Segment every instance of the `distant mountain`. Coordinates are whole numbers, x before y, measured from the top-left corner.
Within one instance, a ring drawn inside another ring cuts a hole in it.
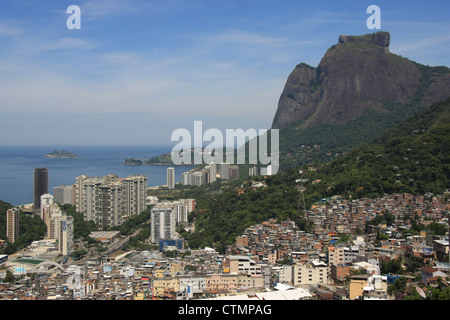
[[[272,128],[280,129],[280,168],[294,167],[300,164],[316,160],[328,160],[347,151],[362,142],[370,141],[388,129],[402,122],[436,102],[441,101],[450,96],[450,69],[446,67],[433,67],[422,65],[403,57],[389,52],[390,36],[389,32],[379,32],[360,36],[340,36],[337,44],[330,47],[316,68],[303,63],[297,65],[288,78],[280,98],[277,110],[273,120]]]

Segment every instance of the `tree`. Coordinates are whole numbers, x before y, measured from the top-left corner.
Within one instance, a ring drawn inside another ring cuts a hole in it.
[[[12,283],[15,281],[15,277],[12,272],[8,269],[7,268],[6,273],[5,282]]]
[[[394,281],[394,284],[389,286],[387,292],[390,295],[398,294],[402,294],[405,292],[406,288],[407,281],[406,277],[400,277]]]

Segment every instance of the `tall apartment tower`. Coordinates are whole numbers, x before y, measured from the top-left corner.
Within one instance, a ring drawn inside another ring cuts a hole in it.
[[[74,236],[73,225],[73,217],[65,215],[58,218],[57,221],[58,231],[58,235],[59,253],[64,256],[70,255],[72,253],[74,245],[74,241],[73,236]]]
[[[122,180],[123,204],[124,215],[127,216],[137,215],[146,209],[146,197],[148,182],[147,176],[143,175],[133,175],[126,178]]]
[[[46,212],[46,210],[45,209],[53,203],[53,196],[50,194],[42,194],[40,198],[40,217],[45,221],[44,217]]]
[[[154,206],[151,211],[151,228],[150,232],[151,236],[151,243],[158,244],[160,239],[173,239],[175,234],[176,222],[175,211],[173,207],[163,206]]]
[[[43,219],[47,226],[47,238],[50,239],[58,239],[59,235],[59,224],[58,226],[59,221],[58,219],[64,215],[62,211],[58,205],[54,203],[49,206],[45,207],[44,210],[45,214]]]
[[[220,165],[220,176],[221,180],[229,180],[229,164],[223,163],[221,164]]]
[[[173,167],[169,167],[168,169],[167,167],[167,187],[170,189],[174,189],[175,185],[175,169]]]
[[[40,209],[40,197],[45,194],[48,194],[48,172],[47,168],[35,168],[34,173],[34,210],[36,210]]]
[[[14,243],[17,239],[19,235],[19,213],[18,209],[14,208],[7,210],[6,218],[7,228],[6,232],[7,234],[7,238],[10,243]]]
[[[207,166],[209,170],[208,174],[208,183],[211,183],[216,181],[217,170],[217,166],[215,162],[212,162]]]
[[[84,215],[84,221],[93,221],[98,224],[98,228],[117,226],[123,222],[123,218],[139,214],[146,209],[147,176],[143,175],[134,175],[120,180],[117,175],[109,175],[102,177],[89,177],[84,175],[76,178],[75,189],[75,198],[76,210]]]
[[[117,182],[111,182],[109,183],[105,183],[99,186],[96,196],[96,202],[95,213],[93,219],[98,225],[100,228],[120,225],[122,222],[123,211],[122,198],[122,185]]]

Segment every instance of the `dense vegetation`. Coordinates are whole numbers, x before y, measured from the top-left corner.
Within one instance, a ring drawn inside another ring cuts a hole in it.
[[[8,209],[12,208],[11,204],[1,201],[0,202],[0,239],[7,240],[7,245],[0,249],[3,254],[11,254],[25,247],[30,244],[34,241],[42,239],[45,235],[47,230],[44,222],[39,216],[26,214],[20,211],[19,214],[19,236],[17,240],[13,243],[8,242],[6,237],[6,213]]]
[[[450,70],[445,67],[432,67],[414,63],[419,70],[421,75],[417,91],[405,105],[395,101],[380,101],[381,108],[389,112],[366,111],[362,116],[358,118],[339,125],[323,124],[305,129],[301,129],[303,120],[298,121],[290,125],[280,129],[280,168],[285,169],[294,168],[306,163],[310,163],[316,161],[329,161],[339,156],[357,146],[361,143],[371,141],[386,131],[403,122],[424,110],[425,107],[423,102],[425,95],[425,91],[430,85],[433,76],[447,74]],[[313,148],[316,144],[320,149]],[[307,149],[308,146],[313,149]]]
[[[322,180],[323,187],[327,188],[327,194],[353,195],[357,197],[367,196],[372,197],[393,193],[404,192],[415,194],[423,194],[428,192],[437,193],[444,191],[449,185],[450,171],[450,99],[443,102],[438,103],[409,120],[389,131],[370,143],[364,143],[344,156],[322,167],[318,172]]]

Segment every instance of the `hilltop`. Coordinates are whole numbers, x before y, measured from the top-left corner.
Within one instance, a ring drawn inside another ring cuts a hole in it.
[[[390,52],[389,47],[391,39],[389,32],[379,32],[360,36],[339,36],[338,43],[329,48],[316,68],[303,63],[297,65],[289,76],[279,100],[278,106],[271,128],[280,129],[280,168],[286,169],[317,160],[328,161],[348,151],[362,142],[369,142],[384,132],[435,103],[443,100],[450,96],[450,69],[443,66],[432,67],[420,64]],[[307,152],[305,148],[316,148]]]

